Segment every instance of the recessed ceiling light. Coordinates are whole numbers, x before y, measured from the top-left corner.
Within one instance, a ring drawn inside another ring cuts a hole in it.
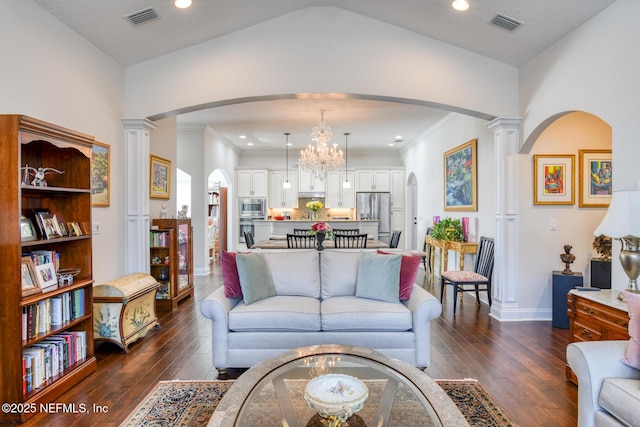
[[[247,144],[248,146],[252,146],[255,145],[251,142],[248,142]]]
[[[388,146],[392,146],[396,145],[392,142],[393,143],[388,143]]]
[[[452,3],[452,7],[456,10],[461,11],[465,11],[469,9],[469,3],[465,0],[454,0]]]
[[[290,142],[289,142],[285,145],[290,146],[294,145]]]
[[[190,7],[192,4],[192,0],[175,0],[174,3],[175,7],[182,9]]]
[[[247,138],[246,135],[240,135],[239,138],[242,139],[246,139]]]
[[[401,140],[404,138],[400,135],[399,135],[395,137],[395,140]]]

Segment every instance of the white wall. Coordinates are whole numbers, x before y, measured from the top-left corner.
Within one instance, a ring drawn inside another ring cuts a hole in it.
[[[124,274],[124,186],[124,134],[121,120],[124,116],[124,69],[94,46],[65,26],[30,0],[6,1],[0,4],[0,55],[3,59],[0,63],[0,114],[23,114],[91,135],[98,140],[111,146],[110,207],[93,208],[93,222],[100,222],[100,234],[93,236],[93,277],[98,284]]]
[[[480,236],[494,237],[493,206],[493,172],[494,168],[493,145],[493,133],[487,129],[486,121],[457,114],[452,114],[442,121],[439,126],[421,137],[418,142],[402,151],[402,158],[406,168],[406,178],[413,171],[417,180],[417,215],[418,219],[417,240],[421,249],[427,227],[432,225],[433,216],[458,218],[470,217],[470,240],[477,241]],[[478,208],[477,212],[444,211],[444,186],[443,153],[468,141],[477,138],[477,174]],[[458,260],[451,252],[450,261],[450,268],[456,267]],[[473,266],[471,257],[467,256],[469,270]]]
[[[577,257],[571,267],[572,271],[583,274],[585,286],[590,282],[589,270],[590,260],[593,256],[592,244],[594,239],[593,232],[604,216],[606,208],[579,208],[578,200],[579,149],[611,149],[611,128],[597,117],[581,112],[575,112],[560,118],[545,130],[538,138],[530,153],[520,155],[519,162],[520,174],[519,189],[520,224],[519,277],[519,306],[521,310],[529,313],[528,318],[550,319],[552,299],[552,272],[564,270],[564,263],[559,259],[565,244],[573,245],[572,253]],[[533,205],[533,158],[534,154],[566,154],[575,155],[575,205]],[[551,230],[551,220],[557,222],[556,231]],[[618,168],[613,167],[614,179],[618,176]]]
[[[640,28],[637,24],[637,19],[640,14],[640,3],[635,0],[617,0],[600,14],[521,68],[520,99],[520,113],[523,118],[523,140],[529,145],[536,139],[539,128],[547,118],[568,111],[586,111],[599,117],[611,126],[614,175],[613,184],[614,190],[634,188],[640,177],[640,170],[637,166],[639,157],[637,99],[640,92],[640,57],[636,43],[640,38]],[[625,289],[628,280],[618,261],[614,250],[612,285],[613,289]],[[524,255],[535,260],[540,254],[538,249],[527,250],[526,242],[520,241],[520,247]],[[538,268],[549,270],[547,264]],[[546,301],[548,296],[540,296]],[[523,177],[528,176],[525,169]]]
[[[425,100],[494,115],[515,115],[517,111],[517,69],[513,67],[405,30],[334,7],[314,7],[304,9],[240,31],[127,68],[126,112],[129,117],[147,117],[191,106],[236,98],[310,92],[368,94]]]

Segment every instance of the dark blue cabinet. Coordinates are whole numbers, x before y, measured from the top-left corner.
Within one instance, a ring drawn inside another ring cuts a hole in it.
[[[564,274],[560,271],[553,271],[552,288],[552,326],[554,327],[568,329],[569,327],[569,318],[567,314],[568,304],[568,299],[567,295],[570,290],[583,285],[583,278],[582,273],[577,273],[575,272],[571,275]]]

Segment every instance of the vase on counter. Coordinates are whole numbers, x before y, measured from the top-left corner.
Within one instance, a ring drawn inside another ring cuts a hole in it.
[[[324,250],[323,241],[325,240],[326,234],[326,233],[321,231],[316,233],[317,246],[316,247],[317,250],[320,251]]]
[[[314,211],[311,212],[311,218],[313,221],[317,221],[318,217],[318,212],[314,210]]]

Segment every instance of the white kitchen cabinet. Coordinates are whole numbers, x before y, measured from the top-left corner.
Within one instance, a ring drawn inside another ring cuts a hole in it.
[[[238,192],[238,197],[259,197],[264,198],[268,197],[268,170],[237,170]]]
[[[330,208],[351,209],[355,208],[355,184],[354,179],[355,175],[353,171],[330,171],[327,176],[326,185],[326,194],[325,207]],[[351,184],[351,188],[343,188],[343,184],[345,180],[345,175]]]
[[[404,170],[390,170],[390,186],[391,208],[396,209],[405,208],[405,185]]]
[[[325,180],[320,180],[319,178],[315,178],[312,173],[305,169],[301,167],[298,169],[299,177],[299,186],[298,191],[302,193],[309,193],[313,192],[317,193],[326,191],[326,185]]]
[[[287,172],[283,170],[281,171],[271,171],[269,174],[269,181],[270,187],[268,203],[269,208],[278,209],[291,209],[298,208],[298,175],[297,171],[288,171],[288,180],[291,184],[291,188],[285,189],[283,188],[283,184],[287,177]]]
[[[390,177],[390,170],[356,170],[356,191],[361,192],[391,192]]]

